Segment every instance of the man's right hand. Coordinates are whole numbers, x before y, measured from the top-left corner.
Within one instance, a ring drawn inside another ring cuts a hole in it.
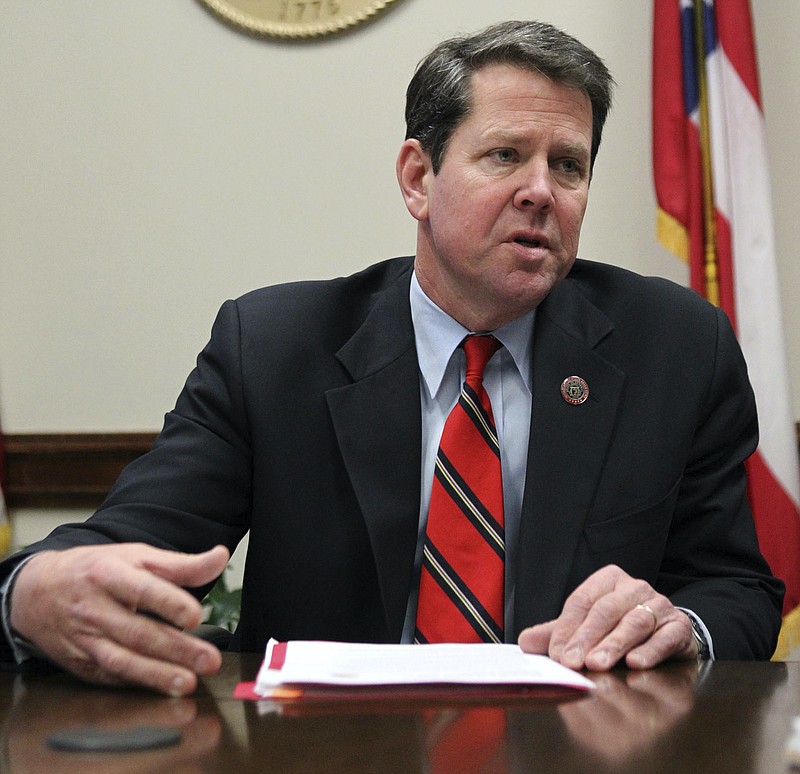
[[[11,626],[53,662],[84,679],[103,684],[138,684],[176,697],[194,692],[198,675],[214,674],[221,666],[221,657],[215,646],[180,631],[198,626],[202,617],[201,605],[182,587],[198,587],[215,579],[224,570],[230,555],[222,545],[202,554],[192,555],[162,550],[141,544],[113,544],[43,552],[30,559],[18,573],[11,596]]]

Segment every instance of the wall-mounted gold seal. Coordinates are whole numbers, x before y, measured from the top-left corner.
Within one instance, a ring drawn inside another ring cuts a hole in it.
[[[230,24],[251,33],[270,37],[291,39],[316,37],[336,33],[366,21],[397,0],[199,0]]]

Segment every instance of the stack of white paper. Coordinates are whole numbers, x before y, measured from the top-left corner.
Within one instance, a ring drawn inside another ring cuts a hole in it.
[[[450,644],[416,645],[360,644],[317,641],[293,641],[283,644],[270,639],[254,689],[257,695],[274,697],[276,688],[312,686],[378,687],[387,686],[553,686],[587,690],[594,686],[590,680],[544,656],[524,653],[516,644]]]

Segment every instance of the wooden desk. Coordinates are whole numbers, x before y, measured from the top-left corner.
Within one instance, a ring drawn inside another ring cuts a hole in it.
[[[561,701],[526,700],[502,704],[450,704],[350,706],[322,709],[270,711],[257,703],[233,701],[231,693],[238,680],[254,678],[259,658],[228,654],[220,675],[205,681],[195,696],[187,699],[166,699],[139,690],[109,690],[85,686],[64,675],[28,676],[0,673],[0,715],[2,739],[1,770],[10,774],[77,772],[224,772],[234,774],[253,772],[335,772],[384,774],[445,771],[454,774],[473,772],[626,772],[714,773],[785,772],[783,749],[794,716],[800,713],[800,663],[757,663],[671,664],[643,674],[622,670],[606,675],[593,675],[599,690],[586,697]],[[87,755],[49,750],[45,741],[48,733],[68,727],[87,724],[126,728],[143,724],[164,724],[182,728],[180,745],[151,752]],[[444,741],[457,720],[479,722],[487,735],[498,721],[500,732],[494,745],[471,730],[465,738],[433,749],[434,732]],[[488,752],[494,756],[486,769],[469,768]],[[441,769],[431,762],[437,754],[444,759]]]

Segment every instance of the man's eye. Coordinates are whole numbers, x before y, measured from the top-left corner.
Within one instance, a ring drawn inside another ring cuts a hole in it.
[[[511,163],[515,161],[518,156],[514,150],[507,148],[503,148],[492,151],[492,154],[500,163]]]
[[[581,173],[581,166],[576,160],[572,159],[562,159],[558,161],[558,165],[562,171],[566,173],[572,175]]]

